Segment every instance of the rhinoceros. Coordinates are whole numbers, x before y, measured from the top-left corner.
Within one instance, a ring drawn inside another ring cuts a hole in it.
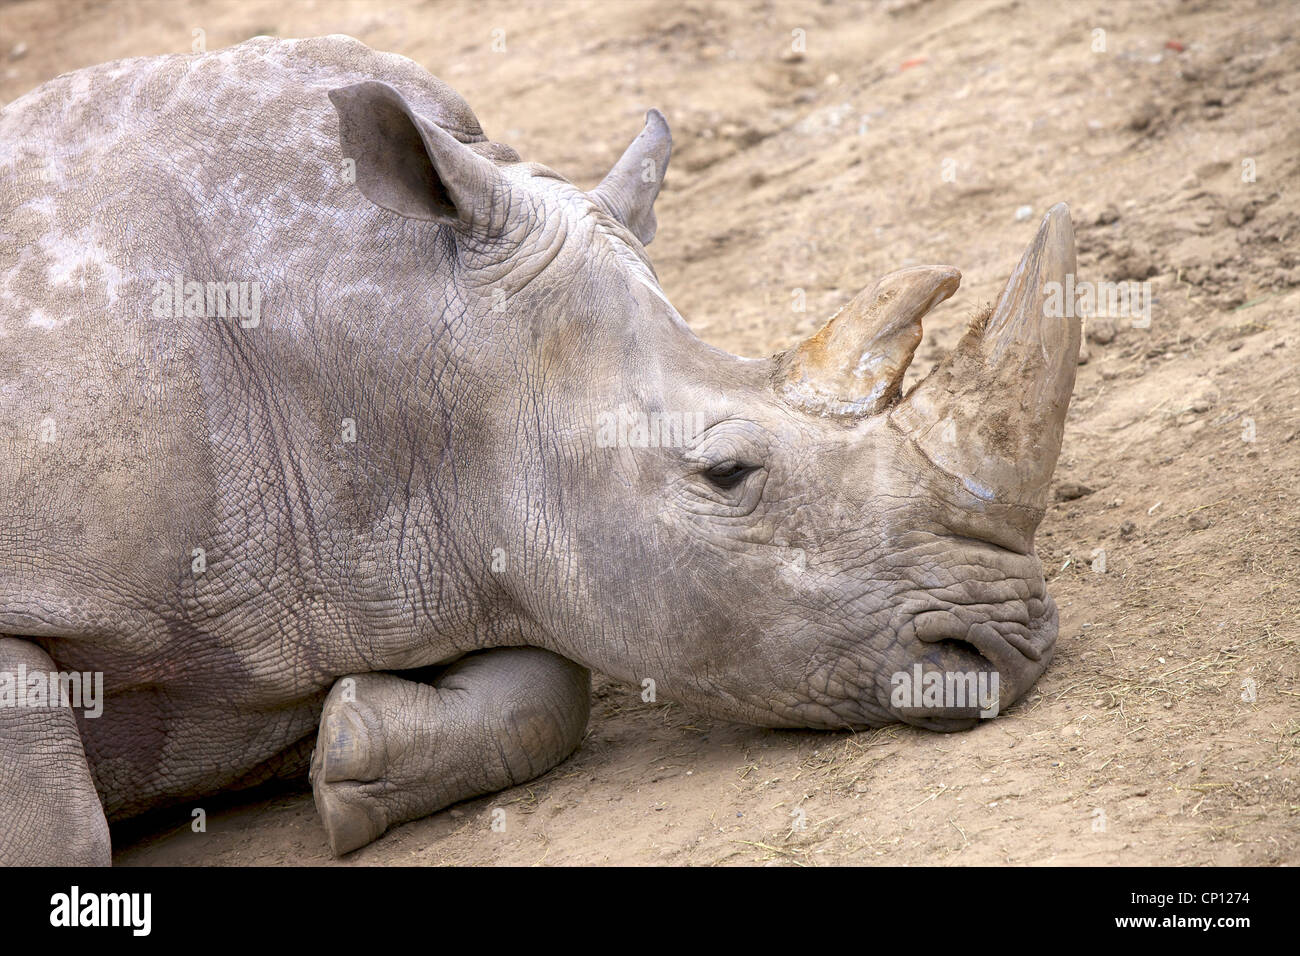
[[[578,747],[588,722],[591,669],[726,720],[774,728],[860,729],[899,721],[943,731],[967,728],[1026,694],[1052,658],[1059,618],[1033,545],[1062,438],[1080,342],[1079,319],[1044,308],[1044,293],[1075,271],[1069,211],[1053,206],[993,307],[971,322],[956,348],[904,396],[900,390],[927,312],[958,288],[956,268],[922,265],[889,274],[852,300],[808,340],[770,359],[738,358],[700,340],[666,298],[646,253],[672,140],[657,111],[600,184],[587,191],[487,137],[465,101],[413,61],[340,37],[251,40],[223,51],[125,60],[62,75],[0,112],[0,498],[0,862],[109,863],[109,822],[274,780],[309,778],[329,847],[341,855],[398,824],[547,773]]]

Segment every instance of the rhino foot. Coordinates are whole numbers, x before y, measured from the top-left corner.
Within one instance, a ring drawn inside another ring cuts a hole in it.
[[[69,704],[58,699],[57,691],[37,703],[33,697],[20,706],[0,706],[0,866],[105,866],[111,863],[110,833],[105,813],[94,785],[74,712]],[[39,646],[19,638],[0,636],[0,675],[23,673],[24,694],[42,677],[55,674],[59,668]]]
[[[388,828],[389,823],[382,803],[374,798],[372,791],[382,784],[384,765],[382,726],[378,726],[379,715],[353,698],[356,684],[370,684],[374,678],[382,679],[382,675],[359,675],[338,682],[326,701],[320,722],[316,749],[312,754],[310,774],[316,807],[326,830],[332,850],[337,856],[370,843]],[[376,733],[367,728],[367,720],[375,727]]]
[[[590,675],[583,667],[541,648],[498,648],[473,654],[451,665],[430,685],[389,674],[360,674],[339,679],[325,701],[310,772],[316,805],[334,854],[340,855],[368,844],[396,824],[423,817],[456,802],[509,787],[543,774],[573,752],[584,734],[589,708]]]

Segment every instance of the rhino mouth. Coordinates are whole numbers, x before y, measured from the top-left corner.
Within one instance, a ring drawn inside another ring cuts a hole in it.
[[[899,676],[892,674],[889,710],[896,719],[931,730],[947,731],[965,729],[1010,707],[1034,685],[1052,659],[1059,620],[1054,602],[1047,594],[1001,605],[952,606],[916,612],[904,626],[900,636],[911,649],[909,667],[919,679],[935,673],[948,689],[956,682],[969,681],[968,687],[979,686],[981,700],[939,698],[938,703],[917,693],[902,706],[893,695]]]
[[[994,664],[1004,661],[1012,654],[1020,654],[1028,663],[1041,664],[1052,649],[1054,630],[1046,627],[1052,614],[1043,601],[1033,601],[1038,607],[1028,607],[1027,621],[1013,620],[984,620],[972,622],[964,615],[948,610],[922,612],[913,618],[914,637],[926,644],[962,644],[971,646],[984,658]]]

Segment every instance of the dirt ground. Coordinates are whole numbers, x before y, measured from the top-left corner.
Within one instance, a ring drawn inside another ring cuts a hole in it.
[[[291,37],[343,32],[414,59],[462,92],[491,135],[587,187],[596,184],[655,106],[666,112],[676,142],[651,252],[668,295],[704,339],[743,355],[771,354],[805,336],[861,288],[892,269],[929,261],[961,267],[963,288],[932,314],[909,384],[954,342],[969,317],[997,294],[1049,204],[1069,202],[1077,233],[1081,279],[1151,282],[1150,328],[1122,319],[1092,319],[1056,477],[1057,495],[1037,542],[1062,617],[1056,661],[1026,700],[969,733],[947,736],[896,726],[857,735],[756,730],[703,718],[668,703],[642,704],[638,689],[598,678],[589,735],[576,755],[536,782],[402,826],[340,864],[1300,864],[1300,570],[1300,204],[1300,6],[1289,2],[1027,2],[940,0],[766,3],[755,0],[362,3],[180,2],[163,3],[13,2],[0,5],[0,100],[7,101],[61,72],[123,56],[190,51],[197,28],[211,50],[263,33]],[[119,864],[331,864],[327,843],[306,790],[212,803],[206,833],[191,833],[189,807],[115,832]]]

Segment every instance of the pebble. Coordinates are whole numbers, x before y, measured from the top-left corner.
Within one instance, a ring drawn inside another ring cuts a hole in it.
[[[1108,205],[1102,209],[1095,220],[1097,225],[1108,225],[1117,221],[1120,217],[1119,211],[1112,205]]]
[[[1227,214],[1227,220],[1228,224],[1234,227],[1239,227],[1250,221],[1254,218],[1255,212],[1253,206],[1248,203],[1244,203],[1229,210]]]
[[[1160,111],[1154,102],[1148,101],[1141,104],[1129,120],[1129,129],[1139,132],[1146,130],[1160,115]]]
[[[1102,318],[1093,320],[1088,323],[1087,338],[1094,343],[1101,345],[1110,344],[1115,338],[1117,331],[1115,323],[1109,319]]]
[[[1067,481],[1058,484],[1055,490],[1055,496],[1058,501],[1071,501],[1084,497],[1093,493],[1094,489],[1080,483]]]

